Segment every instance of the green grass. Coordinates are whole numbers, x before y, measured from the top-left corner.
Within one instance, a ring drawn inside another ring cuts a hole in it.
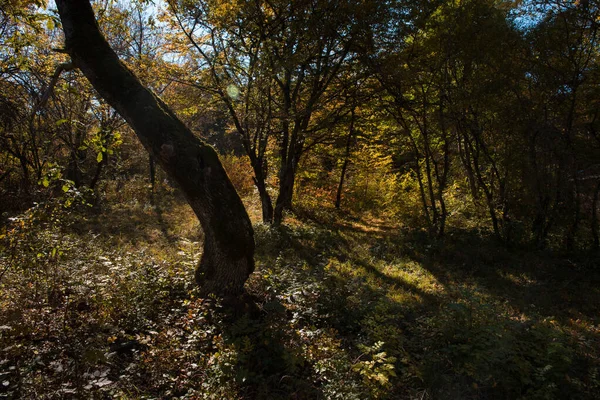
[[[600,393],[600,272],[593,257],[571,257],[514,249],[509,251],[489,238],[471,232],[452,231],[443,242],[430,240],[420,230],[408,230],[370,218],[359,218],[322,207],[318,213],[299,207],[279,230],[256,223],[257,268],[246,285],[259,311],[233,319],[216,300],[199,298],[193,283],[193,271],[201,253],[202,238],[192,212],[177,195],[162,189],[152,200],[141,186],[129,185],[130,195],[112,193],[99,209],[50,207],[27,213],[7,225],[1,241],[0,270],[4,272],[0,286],[0,398],[72,398],[355,399],[378,398],[407,399],[593,399]],[[247,202],[254,220],[259,209],[253,199]]]

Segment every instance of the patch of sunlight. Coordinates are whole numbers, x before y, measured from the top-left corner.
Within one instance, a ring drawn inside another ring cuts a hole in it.
[[[503,274],[503,277],[509,281],[519,286],[527,287],[531,286],[535,286],[539,282],[529,277],[525,274],[521,273],[522,274],[517,274],[506,272],[508,273]]]
[[[572,335],[579,336],[583,333],[589,335],[593,337],[600,337],[600,324],[595,324],[595,321],[585,316],[580,314],[575,316],[574,318],[569,318],[563,325],[568,328]],[[586,340],[582,338],[581,340]]]
[[[445,292],[445,287],[432,273],[423,267],[420,263],[413,261],[407,261],[405,262],[386,264],[381,270],[381,272],[390,278],[403,281],[407,285],[413,286],[417,289],[426,293],[440,295]]]
[[[357,278],[358,277],[366,277],[369,275],[364,268],[358,267],[351,262],[350,261],[342,262],[334,258],[330,258],[324,268],[326,272],[327,271],[335,273],[344,276]]]
[[[388,292],[386,297],[391,301],[400,304],[423,303],[424,301],[423,297],[416,293],[398,288],[395,290]]]

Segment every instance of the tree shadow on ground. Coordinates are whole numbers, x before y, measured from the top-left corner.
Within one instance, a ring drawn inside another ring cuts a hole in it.
[[[235,350],[233,359],[225,358],[219,366],[235,383],[238,397],[253,399],[326,399],[326,380],[320,366],[338,356],[335,367],[346,375],[329,380],[362,379],[351,367],[362,357],[370,362],[361,346],[384,342],[382,350],[397,359],[394,364],[397,375],[387,393],[390,398],[430,398],[517,398],[537,390],[556,397],[575,392],[577,382],[570,384],[567,372],[583,381],[595,365],[582,352],[576,353],[562,329],[543,321],[546,316],[557,315],[572,319],[580,315],[592,321],[599,303],[589,304],[585,301],[597,295],[594,277],[586,284],[584,265],[574,261],[576,275],[568,267],[572,260],[518,250],[508,251],[488,237],[468,232],[451,232],[445,242],[433,241],[419,231],[401,230],[376,222],[372,224],[341,214],[323,221],[318,214],[308,216],[299,223],[275,227],[256,226],[257,252],[257,270],[249,286],[259,311],[221,322],[218,331],[226,344]],[[158,218],[150,222],[146,213],[124,210],[107,221],[98,221],[106,235],[115,235],[111,228],[133,219],[132,230],[138,222],[156,229],[172,223],[167,209],[161,223],[160,218],[165,209],[160,209]],[[427,271],[440,283],[439,291],[424,289],[420,282],[406,280],[393,272],[409,264]],[[579,300],[570,292],[571,288],[591,291]],[[566,291],[570,298],[556,302],[561,290]],[[530,314],[530,320],[513,319],[519,313]],[[149,242],[145,227],[137,238]],[[372,397],[369,391],[360,391],[360,398]],[[174,360],[174,372],[178,373],[178,364]],[[307,351],[324,353],[311,356]],[[505,309],[516,310],[509,316]],[[325,355],[328,347],[333,354]]]
[[[289,330],[288,323],[290,316],[283,304],[275,298],[271,298],[267,301],[263,299],[252,299],[253,302],[260,302],[260,306],[252,312],[231,318],[233,310],[226,308],[222,310],[224,319],[221,325],[222,336],[225,343],[235,348],[236,356],[232,364],[234,378],[239,388],[239,394],[242,398],[257,399],[314,399],[323,398],[321,390],[311,379],[312,375],[311,365],[306,359],[293,332]]]
[[[459,230],[450,231],[443,240],[430,237],[426,232],[414,229],[401,229],[379,221],[364,222],[357,217],[341,212],[335,213],[319,213],[301,208],[295,212],[302,219],[325,229],[332,229],[339,234],[352,237],[354,242],[369,243],[374,258],[380,257],[385,261],[393,261],[394,257],[411,260],[423,266],[445,287],[458,287],[471,285],[500,301],[509,302],[512,307],[523,312],[534,309],[535,313],[550,315],[563,315],[572,319],[586,318],[593,324],[600,324],[600,261],[595,254],[584,253],[567,255],[524,248],[508,248],[492,235],[477,231]],[[371,263],[355,258],[350,260],[392,285],[398,279],[390,279]],[[345,242],[334,255],[343,261],[352,250],[352,246]],[[586,296],[577,295],[584,292]]]
[[[279,393],[285,393],[282,398],[323,398],[320,387],[314,383],[314,365],[299,355],[297,347],[285,347],[282,343],[299,343],[298,332],[309,331],[331,331],[343,344],[339,351],[346,355],[348,374],[354,374],[360,382],[360,376],[351,371],[353,360],[360,359],[362,350],[357,344],[373,345],[376,339],[365,340],[363,325],[367,319],[372,328],[377,324],[393,326],[392,331],[399,332],[419,317],[422,307],[437,308],[442,299],[402,279],[385,274],[372,263],[358,255],[353,249],[357,240],[365,234],[359,226],[357,230],[359,238],[353,237],[354,227],[344,227],[344,231],[333,231],[327,227],[303,226],[270,228],[257,234],[257,274],[272,274],[283,280],[276,295],[267,295],[268,300],[260,305],[268,320],[244,321],[245,326],[254,326],[251,335],[253,343],[261,343],[262,338],[268,338],[266,347],[259,344],[251,358],[255,360],[273,358],[268,364],[278,365],[272,371],[258,364],[258,379],[246,386],[251,398],[279,398]],[[335,263],[347,263],[363,271],[359,277],[346,277],[335,273],[330,267],[331,260]],[[389,286],[406,293],[411,300],[408,304],[386,298],[386,291]],[[386,339],[390,344],[399,346],[403,339],[390,337]],[[240,339],[240,334],[224,326],[228,336]],[[237,365],[239,373],[247,374],[247,365]],[[373,310],[381,311],[381,315],[374,315]],[[265,300],[263,293],[256,297]],[[238,344],[237,349],[243,349],[243,344]],[[270,385],[266,382],[278,383]]]
[[[532,311],[536,314],[554,315],[572,319],[578,319],[584,317],[595,324],[600,323],[600,271],[593,265],[598,261],[586,254],[572,255],[561,255],[546,251],[533,251],[526,249],[508,249],[493,237],[482,235],[478,232],[454,231],[442,242],[430,241],[422,232],[414,232],[403,237],[403,254],[422,265],[429,271],[445,286],[456,287],[463,285],[470,285],[492,296],[495,300],[507,302],[515,309],[525,313]]]
[[[384,340],[386,352],[404,360],[395,364],[401,377],[392,393],[396,396],[411,396],[415,394],[403,386],[417,388],[433,397],[507,398],[542,393],[555,397],[575,393],[581,398],[592,398],[589,391],[577,381],[593,379],[591,373],[597,366],[589,355],[588,344],[582,345],[576,341],[590,340],[591,331],[580,329],[575,342],[563,327],[553,325],[554,316],[565,321],[582,318],[597,324],[599,301],[589,301],[598,298],[598,274],[591,276],[588,268],[594,262],[584,258],[576,262],[570,258],[519,249],[508,250],[492,238],[471,232],[451,232],[445,242],[432,240],[420,231],[380,230],[374,235],[357,221],[332,223],[311,215],[302,225],[278,228],[276,243],[259,243],[259,256],[264,264],[281,262],[289,268],[299,270],[308,287],[312,279],[321,283],[321,292],[316,301],[317,316],[309,322],[324,327],[333,327],[346,345],[347,354],[358,354],[356,344]],[[400,268],[407,262],[416,263],[429,272],[442,285],[440,292],[430,292],[387,272],[382,266]],[[365,272],[357,277],[351,273],[339,274],[332,270],[332,260]],[[390,292],[402,292],[403,296],[391,298]],[[586,290],[586,296],[578,296],[578,290]]]

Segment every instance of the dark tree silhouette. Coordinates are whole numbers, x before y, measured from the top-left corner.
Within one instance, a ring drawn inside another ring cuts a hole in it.
[[[205,294],[234,295],[243,292],[243,285],[254,268],[254,242],[252,225],[241,200],[224,170],[214,149],[197,138],[193,134],[156,95],[142,85],[135,75],[120,61],[101,33],[88,0],[56,0],[65,33],[66,51],[70,56],[75,66],[81,70],[101,96],[126,119],[148,151],[174,181],[178,183],[199,220],[205,233],[204,253],[196,272],[196,279]]]

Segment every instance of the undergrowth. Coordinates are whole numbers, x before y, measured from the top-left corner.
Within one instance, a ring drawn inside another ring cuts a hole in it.
[[[43,204],[11,219],[2,231],[0,262],[0,398],[61,398],[318,399],[435,399],[458,398],[493,399],[593,399],[600,391],[599,278],[594,259],[560,257],[550,254],[507,250],[489,238],[468,232],[450,232],[445,242],[430,241],[423,233],[322,208],[317,213],[299,208],[280,229],[255,223],[257,268],[246,286],[259,311],[233,319],[217,300],[199,298],[193,283],[193,270],[200,257],[202,238],[192,212],[173,191],[162,188],[153,197],[131,187],[136,196],[96,205],[65,208],[63,204]]]

